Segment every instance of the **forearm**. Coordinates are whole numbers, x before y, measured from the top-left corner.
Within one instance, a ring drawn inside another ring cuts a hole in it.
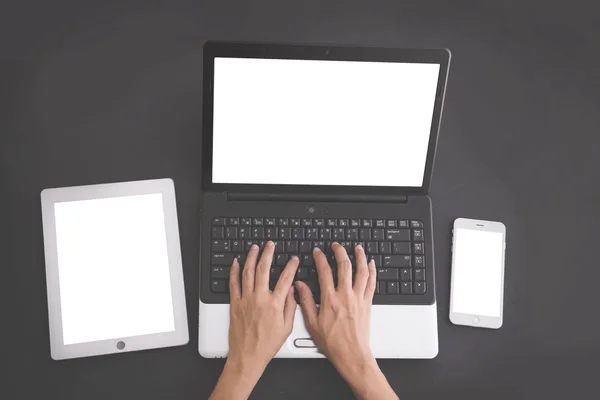
[[[209,399],[210,400],[244,400],[248,398],[259,379],[262,374],[262,370],[258,368],[252,368],[236,360],[228,359],[226,363],[223,371],[214,390]]]
[[[338,370],[347,382],[355,395],[360,400],[398,400],[398,397],[387,381],[386,378],[379,368],[375,359],[372,358],[359,363],[354,363],[345,368],[338,368]]]

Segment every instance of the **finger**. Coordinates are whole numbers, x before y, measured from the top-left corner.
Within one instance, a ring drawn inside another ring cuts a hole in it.
[[[356,268],[356,272],[354,286],[354,290],[357,295],[363,297],[369,276],[367,261],[365,252],[362,246],[356,246],[355,248]]]
[[[230,269],[229,287],[230,297],[231,302],[237,301],[241,297],[240,280],[240,267],[237,258],[235,258],[232,265]]]
[[[317,325],[317,308],[311,290],[304,282],[300,281],[296,281],[295,286],[298,291],[299,296],[300,304],[307,329],[308,329],[310,334],[314,337],[314,330]]]
[[[294,287],[290,286],[287,292],[287,295],[285,300],[284,311],[284,323],[289,332],[291,332],[293,328],[294,317],[297,304],[294,295]]]
[[[324,253],[318,248],[313,248],[313,256],[316,265],[318,276],[321,292],[324,293],[334,290],[333,274],[326,257]]]
[[[376,286],[376,268],[375,261],[371,260],[368,265],[368,272],[369,274],[365,291],[364,298],[370,301],[372,301],[375,292]]]
[[[299,265],[299,259],[297,256],[293,256],[288,262],[286,266],[282,272],[273,292],[276,297],[282,300],[284,299],[292,284],[295,275]]]
[[[242,276],[242,297],[246,293],[250,293],[254,291],[256,262],[258,257],[259,249],[258,245],[253,244],[250,249],[245,263],[244,270]]]
[[[268,241],[264,248],[260,259],[257,266],[255,276],[255,291],[269,291],[269,283],[270,269],[272,264],[274,251],[274,244],[272,241]]]
[[[334,252],[337,265],[338,277],[338,290],[344,291],[348,291],[352,289],[352,265],[346,251],[344,247],[339,244],[340,243],[335,242],[332,246]]]

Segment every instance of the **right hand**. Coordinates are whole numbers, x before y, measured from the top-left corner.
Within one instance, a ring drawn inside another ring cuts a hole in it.
[[[324,253],[319,249],[315,249],[313,254],[317,268],[321,293],[321,305],[318,313],[311,289],[303,282],[297,280],[296,285],[307,328],[319,350],[324,353],[342,375],[350,374],[349,369],[353,366],[363,365],[374,362],[369,343],[370,317],[371,306],[376,285],[376,268],[373,260],[368,265],[364,249],[360,246],[355,246],[356,272],[354,286],[352,282],[352,265],[344,247],[335,242],[332,246],[338,266],[338,285],[335,289],[331,268]]]

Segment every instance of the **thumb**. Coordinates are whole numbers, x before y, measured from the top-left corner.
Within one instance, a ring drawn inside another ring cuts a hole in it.
[[[299,293],[299,298],[301,307],[305,321],[311,335],[313,328],[317,326],[317,309],[311,289],[302,281],[296,281],[295,284],[297,289]]]

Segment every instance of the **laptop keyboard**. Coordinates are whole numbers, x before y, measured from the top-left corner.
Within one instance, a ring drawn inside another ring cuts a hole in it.
[[[271,271],[271,288],[273,288],[280,274],[290,258],[295,255],[299,257],[300,262],[295,279],[305,281],[319,300],[319,290],[318,277],[312,253],[313,247],[318,247],[325,252],[334,273],[334,279],[337,285],[336,271],[337,267],[331,246],[332,242],[338,242],[346,249],[353,266],[353,274],[356,268],[354,246],[361,244],[365,250],[368,260],[374,259],[377,271],[376,297],[386,296],[401,299],[409,297],[423,296],[428,291],[423,223],[418,220],[331,218],[245,217],[213,218],[211,225],[211,253],[210,288],[213,293],[227,293],[230,267],[235,257],[243,267],[249,248],[256,243],[262,249],[267,241],[271,240],[276,244]]]

